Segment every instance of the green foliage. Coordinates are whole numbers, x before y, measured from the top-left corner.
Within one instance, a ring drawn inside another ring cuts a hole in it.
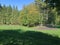
[[[35,4],[31,4],[25,7],[24,8],[20,13],[20,18],[19,16],[20,20],[20,23],[23,25],[30,26],[34,26],[36,24],[34,23],[39,23],[39,12],[38,12],[36,7]]]
[[[11,5],[7,6],[3,5],[4,6],[0,6],[1,7],[0,10],[1,10],[0,13],[0,25],[3,24],[7,24],[5,25],[12,24],[17,24],[17,20],[16,20],[18,17],[18,11],[17,7],[13,7],[12,9]],[[14,21],[14,22],[13,23],[13,21]]]
[[[41,17],[40,18],[41,18],[40,20],[41,20],[41,24],[45,24],[46,25],[46,24],[53,24],[53,25],[57,25],[58,24],[59,25],[60,22],[59,21],[60,20],[59,18],[59,14],[58,13],[60,13],[57,10],[58,9],[58,6],[59,4],[57,4],[57,1],[54,0],[45,0],[44,2],[43,0],[35,0],[35,3],[37,7]],[[46,12],[44,12],[45,10]],[[54,5],[54,4],[56,4]],[[56,5],[56,6],[55,5]]]
[[[58,0],[59,1],[55,0],[45,0],[45,1],[47,5],[50,10],[48,14],[49,18],[48,16],[48,22],[51,24],[52,23],[56,25],[60,25],[60,19],[59,16],[60,18],[59,14],[60,15],[59,13],[60,9],[59,11],[60,5],[59,6],[60,1]],[[51,12],[51,13],[50,14],[50,12]]]
[[[23,6],[23,9],[22,10],[18,11],[18,8],[15,6],[12,7],[9,5],[9,6],[5,6],[4,4],[3,6],[0,5],[0,24],[6,24],[6,25],[24,25],[24,26],[36,26],[36,25],[46,25],[49,24],[50,26],[52,23],[53,25],[60,25],[60,11],[58,9],[60,8],[59,3],[60,1],[59,0],[57,1],[56,0],[35,0],[36,1],[26,6]],[[58,1],[59,1],[59,2]],[[57,2],[58,2],[58,3]],[[59,7],[58,6],[59,6]]]
[[[56,7],[58,11],[60,8],[60,0],[56,1],[58,0],[45,0],[46,3],[52,8]]]
[[[35,0],[35,5],[36,5],[38,10],[40,14],[40,18],[39,16],[40,20],[40,24],[43,24],[44,25],[46,21],[47,15],[46,11],[47,13],[46,9],[47,11],[46,7],[47,9],[47,5],[44,1],[40,0]]]

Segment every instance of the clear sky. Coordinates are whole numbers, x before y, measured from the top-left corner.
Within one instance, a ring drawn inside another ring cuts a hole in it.
[[[27,5],[35,1],[33,0],[0,0],[0,4],[8,6],[9,5],[13,6],[17,6],[19,10],[21,10],[23,6],[23,5]]]

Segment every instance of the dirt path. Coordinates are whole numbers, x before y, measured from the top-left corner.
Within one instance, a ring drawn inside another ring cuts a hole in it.
[[[58,28],[52,28],[44,26],[38,26],[33,28],[36,30],[56,30]]]

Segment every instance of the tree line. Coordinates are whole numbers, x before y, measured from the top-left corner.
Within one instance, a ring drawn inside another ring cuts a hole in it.
[[[60,25],[60,9],[59,11],[60,7],[59,3],[60,4],[59,1],[60,3],[60,1],[58,0],[59,2],[58,2],[54,0],[49,0],[51,1],[45,0],[34,0],[36,1],[28,5],[24,5],[22,10],[19,11],[17,7],[13,6],[12,8],[10,5],[8,6],[3,5],[2,7],[0,4],[0,24],[4,24],[8,25],[6,24],[12,25],[16,25],[14,24],[19,25],[30,26],[43,25],[48,25],[46,24],[53,25]]]
[[[11,5],[7,6],[3,5],[2,7],[0,4],[0,24],[8,24],[6,25],[11,24],[16,24],[17,23],[17,19],[19,14],[18,10],[16,6],[12,6],[14,7],[12,9]]]

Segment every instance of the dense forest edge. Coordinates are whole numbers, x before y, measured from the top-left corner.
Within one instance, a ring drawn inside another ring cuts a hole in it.
[[[47,26],[52,27],[56,27],[54,26],[59,27],[60,27],[60,9],[59,11],[60,7],[59,3],[60,1],[58,0],[59,1],[49,0],[51,1],[47,0],[34,0],[36,1],[28,5],[24,5],[22,10],[18,10],[18,7],[17,6],[13,6],[13,8],[10,4],[9,6],[3,5],[3,7],[0,3],[0,25],[21,25],[31,27],[40,25],[41,26],[45,26],[49,27]]]

